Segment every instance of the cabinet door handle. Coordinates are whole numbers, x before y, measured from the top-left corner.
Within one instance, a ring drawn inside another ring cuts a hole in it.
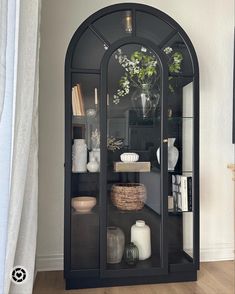
[[[168,139],[163,139],[163,143],[168,143]]]

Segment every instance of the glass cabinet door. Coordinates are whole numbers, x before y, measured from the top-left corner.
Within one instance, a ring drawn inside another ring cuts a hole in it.
[[[142,274],[144,269],[146,275],[154,275],[166,271],[166,251],[164,234],[163,201],[164,188],[163,173],[167,172],[167,168],[160,164],[164,154],[161,145],[163,136],[162,117],[162,97],[163,93],[162,84],[162,71],[159,58],[153,51],[141,44],[127,44],[117,49],[111,56],[108,63],[107,80],[105,95],[106,113],[106,146],[104,156],[101,161],[105,159],[105,186],[104,190],[106,210],[105,225],[103,262],[104,276],[126,275],[128,269],[128,275],[138,275],[138,272]]]
[[[100,78],[98,74],[92,74],[72,73],[72,80],[71,98],[72,114],[71,145],[72,149],[71,186],[71,204],[70,213],[71,217],[70,221],[71,229],[71,253],[70,257],[71,263],[71,269],[78,271],[90,270],[91,274],[99,269],[99,203],[100,199],[99,182],[99,172],[100,158],[99,139],[97,136],[100,130],[100,121],[98,105],[98,91]]]

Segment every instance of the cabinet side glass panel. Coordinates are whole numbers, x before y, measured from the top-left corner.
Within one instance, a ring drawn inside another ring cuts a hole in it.
[[[193,204],[194,200],[193,187],[194,183],[193,156],[194,149],[193,136],[194,121],[193,110],[193,82],[189,80],[189,79],[179,86],[175,86],[173,95],[168,100],[168,106],[170,110],[168,113],[168,195],[168,210],[169,214],[168,231],[170,232],[169,236],[169,263],[177,265],[193,264],[193,219],[194,209]],[[177,107],[172,103],[174,97]]]
[[[91,74],[73,74],[72,78],[71,101],[73,118],[72,119],[72,136],[71,149],[72,153],[71,188],[71,270],[95,269],[99,269],[99,177],[100,154],[99,143],[99,111],[98,107],[99,93],[99,75]]]
[[[160,110],[161,106],[161,77],[157,56],[146,47],[136,44],[131,44],[120,47],[110,58],[108,69],[107,118],[107,155],[108,160],[107,171],[107,244],[106,269],[111,270],[130,269],[134,270],[145,269],[161,268],[161,171],[157,162],[157,149],[160,144],[161,130]]]

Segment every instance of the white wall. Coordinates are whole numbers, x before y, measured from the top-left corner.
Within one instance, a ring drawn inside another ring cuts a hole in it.
[[[233,146],[231,142],[232,94],[232,72],[234,9],[233,0],[201,0],[195,1],[191,0],[146,0],[137,2],[153,6],[165,12],[175,19],[185,30],[194,44],[200,64],[201,100],[201,126],[200,130],[201,174],[201,260],[229,259],[233,257],[234,224],[233,219],[234,200],[233,195],[233,184],[230,173],[226,167],[227,163],[233,162]],[[63,169],[64,157],[64,65],[65,53],[69,42],[76,28],[90,15],[99,9],[118,2],[105,0],[68,0],[42,0],[40,67],[40,91],[39,108],[40,126],[39,171],[39,224],[37,258],[38,269],[58,269],[62,267],[63,240],[63,211],[64,181]],[[131,1],[117,1],[121,2],[133,2]]]

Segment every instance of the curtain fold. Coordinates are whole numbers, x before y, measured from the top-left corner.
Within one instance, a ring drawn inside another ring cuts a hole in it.
[[[38,99],[39,37],[39,32],[40,10],[41,5],[40,0],[15,0],[19,9],[18,36],[17,45],[18,61],[15,65],[15,86],[16,84],[14,117],[11,175],[10,184],[10,200],[8,216],[8,228],[6,252],[4,294],[12,293],[13,294],[28,294],[32,293],[34,274],[36,248],[37,226],[38,169]],[[16,284],[11,282],[11,271],[16,265],[25,268],[27,272],[26,282]]]
[[[5,90],[6,70],[6,55],[7,35],[7,0],[0,0],[0,123],[3,110],[4,100],[5,94]]]

